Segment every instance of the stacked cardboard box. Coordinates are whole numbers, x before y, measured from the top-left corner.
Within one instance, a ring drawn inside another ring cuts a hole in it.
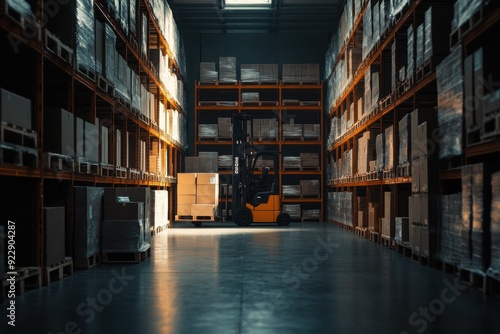
[[[273,83],[278,82],[278,64],[260,64],[259,67],[259,82],[264,83],[268,82],[272,82]]]
[[[302,124],[294,124],[293,122],[290,124],[284,124],[282,125],[283,133],[283,137],[288,138],[301,138],[303,135],[303,131]]]
[[[358,219],[357,226],[360,227],[367,227],[367,206],[366,197],[359,196],[358,195],[357,200]]]
[[[232,138],[232,125],[231,121],[232,121],[230,117],[219,117],[218,119],[217,130],[219,139],[220,138]]]
[[[259,137],[269,139],[273,139],[277,138],[278,134],[278,123],[276,119],[272,118],[273,119],[261,119],[260,122],[260,132]]]
[[[283,167],[294,168],[302,167],[301,166],[301,157],[299,156],[284,156],[283,159]]]
[[[303,124],[303,136],[306,137],[310,138],[313,137],[313,138],[320,137],[320,124]]]
[[[218,209],[219,189],[219,173],[177,173],[177,216],[193,216],[214,217]]]
[[[394,238],[395,234],[395,227],[394,210],[394,206],[392,202],[392,192],[384,192],[384,216],[382,219],[382,235],[390,238]]]
[[[303,167],[318,167],[320,166],[319,157],[319,153],[300,153],[301,165]]]
[[[320,185],[319,180],[300,180],[300,193],[305,196],[319,196],[320,192]]]
[[[0,88],[0,121],[13,125],[21,127],[28,130],[32,130],[32,111],[31,100],[21,96],[13,93],[2,88]]]
[[[373,158],[373,146],[374,148],[373,141],[371,131],[366,131],[358,140],[358,155],[357,160],[358,164],[357,169],[357,174],[361,175],[365,174],[369,171],[369,163]]]
[[[369,229],[375,232],[379,232],[380,211],[380,207],[379,203],[368,203],[368,221]]]
[[[302,65],[300,64],[283,64],[282,67],[282,81],[285,83],[289,83],[300,82],[302,78]]]

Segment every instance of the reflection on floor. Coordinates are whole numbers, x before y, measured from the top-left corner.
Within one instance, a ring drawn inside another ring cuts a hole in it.
[[[241,228],[227,223],[196,228],[189,224],[180,224],[153,238],[152,256],[139,264],[98,265],[88,270],[75,271],[74,275],[16,298],[16,328],[8,327],[5,314],[8,303],[2,303],[2,333],[211,333],[215,334],[320,333],[500,333],[500,300],[485,296],[481,291],[460,285],[453,276],[416,263],[409,258],[329,224],[299,223],[284,227],[272,225],[257,225]]]

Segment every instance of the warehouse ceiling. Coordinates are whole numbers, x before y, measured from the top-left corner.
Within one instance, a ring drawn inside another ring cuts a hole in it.
[[[240,1],[236,0],[226,2],[225,0],[168,0],[169,4],[173,11],[175,19],[180,30],[184,33],[305,33],[331,33],[336,30],[342,7],[346,0],[263,0],[265,8],[258,8],[257,0],[241,0],[248,3],[241,9],[230,8],[231,4]]]

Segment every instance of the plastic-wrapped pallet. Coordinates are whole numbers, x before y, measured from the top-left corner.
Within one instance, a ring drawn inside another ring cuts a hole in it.
[[[101,187],[74,187],[75,207],[74,254],[75,259],[84,260],[96,254],[100,253],[101,247],[101,228],[103,213],[103,199],[104,189]]]
[[[399,122],[399,151],[398,164],[401,165],[406,163],[410,161],[411,153],[411,144],[410,140],[411,136],[411,119],[410,114],[406,114]]]
[[[500,191],[492,191],[491,214],[491,256],[491,262],[488,273],[498,275],[500,274]],[[491,179],[491,189],[500,189],[500,172],[492,174]]]
[[[369,114],[373,109],[372,99],[371,84],[371,77],[372,79],[371,73],[369,68],[365,71],[364,78],[364,108],[365,114]]]
[[[396,217],[395,220],[395,235],[394,239],[401,242],[408,241],[409,239],[409,222],[408,217]]]
[[[219,81],[223,82],[227,82],[231,83],[236,82],[237,78],[236,73],[236,68],[237,62],[236,57],[219,57]]]
[[[259,82],[264,83],[269,82],[274,83],[278,82],[278,64],[260,64],[259,67]],[[319,73],[319,66],[318,68],[318,75]]]
[[[416,34],[416,64],[415,62],[416,68],[418,68],[423,65],[424,61],[424,26],[425,25],[421,24],[417,27]]]
[[[455,17],[459,28],[473,16],[471,15],[475,14],[479,10],[484,0],[456,0],[457,11]]]
[[[303,133],[304,137],[310,137],[308,138],[315,137],[320,137],[320,125],[318,124],[303,124]]]
[[[198,137],[201,138],[207,138],[214,139],[218,136],[217,125],[218,124],[199,124],[198,127]]]
[[[409,0],[391,0],[391,12],[392,16],[395,16],[404,9],[404,7],[411,1]]]
[[[436,70],[438,98],[438,121],[440,130],[439,143],[439,157],[440,159],[458,156],[462,155],[463,109],[463,85],[462,60],[462,48],[459,44],[437,67]]]
[[[283,196],[290,196],[297,197],[301,195],[301,189],[300,185],[282,185],[282,192]]]
[[[287,213],[289,214],[291,218],[301,218],[301,209],[300,204],[283,204],[283,212]]]
[[[462,256],[461,254],[460,229],[460,222],[462,218],[462,193],[457,193],[459,194],[443,195],[442,194],[440,202],[441,207],[439,211],[440,215],[440,251],[439,258],[444,262],[450,264],[457,264]]]
[[[410,25],[407,30],[407,60],[406,73],[406,77],[408,78],[412,77],[415,69],[415,60],[414,56],[415,52],[414,53],[415,47],[415,37],[414,30],[412,25]]]
[[[389,170],[394,168],[394,149],[393,130],[393,126],[391,125],[385,129],[385,145],[384,154],[385,158],[384,159],[385,161],[384,168]]]
[[[11,9],[15,11],[23,16],[35,18],[31,7],[27,0],[6,0],[7,4],[6,5]],[[5,4],[2,5],[5,6]]]
[[[462,220],[461,233],[462,247],[465,251],[460,263],[460,267],[475,272],[482,273],[486,269],[489,240],[488,239],[489,214],[485,205],[491,199],[491,181],[491,177],[489,165],[484,163],[473,164],[462,167]]]
[[[253,103],[258,102],[260,101],[259,92],[242,92],[241,94],[243,103]]]
[[[292,167],[293,168],[297,168],[301,167],[301,158],[299,155],[298,157],[294,156],[284,156],[283,159],[283,167],[288,167],[288,168]]]
[[[372,42],[375,43],[380,39],[380,7],[379,2],[374,2],[372,8],[372,25],[373,29],[372,38]]]
[[[371,108],[372,110],[378,107],[378,104],[380,96],[380,81],[379,72],[374,72],[373,74],[372,72],[371,83],[371,104],[372,104]]]
[[[363,16],[363,34],[362,55],[362,59],[366,59],[367,56],[372,46],[372,36],[373,32],[372,17],[372,10],[371,5],[368,5]]]
[[[151,226],[154,228],[158,226],[162,226],[167,225],[169,220],[168,216],[169,212],[169,195],[168,190],[151,190]]]
[[[384,169],[385,165],[385,158],[386,154],[385,151],[386,147],[385,142],[385,133],[382,133],[376,136],[376,169],[377,171],[381,171]]]
[[[76,21],[75,42],[76,64],[77,68],[95,74],[95,48],[94,19],[93,0],[77,0],[76,5]]]
[[[150,244],[144,240],[144,224],[143,220],[104,220],[102,223],[102,253],[129,253],[142,252],[146,251],[150,248]]]
[[[318,209],[306,209],[302,210],[302,218],[305,219],[319,219],[320,217],[320,210]]]
[[[243,82],[247,82],[254,83],[259,82],[260,78],[260,75],[259,64],[242,64],[241,67],[241,81]]]
[[[218,79],[218,73],[216,70],[216,66],[215,62],[200,62],[200,81],[208,83],[217,81]]]
[[[298,138],[302,137],[303,133],[301,124],[284,124],[282,125],[283,129],[283,137],[290,138]]]
[[[319,64],[302,64],[301,67],[301,82],[310,83],[315,83],[320,81],[320,73]]]

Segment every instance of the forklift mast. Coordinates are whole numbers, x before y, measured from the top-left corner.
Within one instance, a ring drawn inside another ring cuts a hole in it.
[[[251,144],[250,142],[251,138],[247,133],[247,121],[251,121],[251,117],[248,115],[236,113],[232,116],[233,131],[232,136],[232,156],[233,160],[232,165],[232,212],[234,213],[240,208],[244,207],[246,203],[246,186],[249,181],[249,161],[248,157],[250,153]]]

